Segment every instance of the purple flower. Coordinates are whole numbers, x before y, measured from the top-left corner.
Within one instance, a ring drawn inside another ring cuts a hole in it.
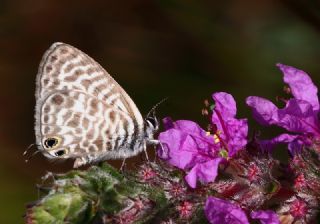
[[[212,137],[208,136],[206,132],[200,126],[194,122],[185,120],[180,120],[170,124],[169,118],[165,118],[165,126],[170,125],[173,127],[164,132],[160,133],[159,137],[162,147],[157,151],[160,158],[167,160],[170,164],[182,169],[190,171],[185,178],[189,185],[195,189],[197,178],[206,183],[212,181],[216,178],[219,164],[224,158],[218,157],[219,148],[218,145],[213,142]]]
[[[259,211],[252,211],[250,215],[252,219],[259,219],[261,223],[262,224],[280,224],[279,218],[275,212],[270,210],[266,210],[266,211],[261,210]]]
[[[239,206],[228,201],[213,197],[208,197],[208,198],[205,205],[205,213],[206,217],[210,223],[215,224],[215,223],[224,224],[232,223],[235,224],[249,224],[249,222],[245,213]]]
[[[248,130],[247,119],[235,119],[236,113],[236,104],[234,98],[229,93],[219,92],[212,95],[212,96],[215,101],[215,106],[213,110],[212,119],[212,123],[217,126],[217,131],[216,131],[220,138],[221,142],[221,147],[225,147],[229,154],[229,156],[233,156],[236,152],[243,148],[247,143],[247,138]]]
[[[270,140],[261,142],[266,149],[272,149],[276,144],[283,143],[288,143],[288,148],[292,155],[296,153],[294,152],[300,151],[303,145],[310,145],[311,143],[310,137],[317,138],[320,136],[320,130],[318,114],[319,112],[319,103],[317,93],[317,87],[313,84],[311,79],[305,72],[286,65],[278,64],[277,65],[284,74],[284,82],[288,84],[291,92],[294,98],[289,99],[286,103],[286,106],[282,109],[277,108],[272,102],[266,99],[254,96],[251,96],[246,99],[246,103],[252,108],[254,118],[262,125],[276,125],[296,134],[282,134]]]
[[[211,223],[230,224],[228,223],[241,224],[249,224],[247,216],[244,210],[243,210],[237,205],[229,201],[213,197],[208,197],[205,206],[205,214],[209,222]],[[261,210],[259,211],[253,211],[250,215],[252,219],[259,219],[261,224],[280,224],[277,214],[274,212],[269,210],[265,211]]]
[[[164,124],[167,131],[160,133],[159,138],[162,147],[158,150],[158,154],[162,159],[166,159],[169,163],[181,169],[189,171],[185,179],[192,189],[196,187],[197,180],[207,183],[214,181],[217,175],[219,164],[225,159],[223,155],[227,153],[226,158],[232,156],[246,145],[247,141],[246,139],[248,130],[247,123],[245,119],[238,120],[234,118],[236,113],[236,105],[233,97],[229,94],[223,92],[212,94],[216,104],[213,110],[212,122],[216,129],[214,133],[209,133],[202,129],[199,125],[192,121],[182,120],[172,122],[170,118],[164,118]]]

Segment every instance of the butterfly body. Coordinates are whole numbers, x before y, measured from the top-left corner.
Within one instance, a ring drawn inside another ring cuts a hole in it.
[[[153,114],[144,119],[135,104],[122,88],[100,65],[87,55],[74,47],[63,43],[55,43],[45,53],[40,64],[37,77],[35,125],[36,139],[40,151],[48,158],[75,158],[75,167],[90,163],[110,159],[127,158],[136,155],[146,149],[146,144],[158,142],[153,139],[153,134],[158,128],[158,122]]]

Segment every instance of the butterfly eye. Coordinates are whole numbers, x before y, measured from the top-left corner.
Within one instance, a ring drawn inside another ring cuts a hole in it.
[[[152,127],[156,128],[158,124],[157,120],[153,117],[149,117],[147,118],[146,119],[146,120],[149,125],[150,126],[154,126]]]
[[[65,154],[66,154],[66,150],[59,150],[56,152],[55,153],[56,156],[61,156]]]
[[[59,142],[59,139],[54,137],[50,138],[47,138],[44,142],[44,144],[45,148],[50,149],[51,149],[57,146]]]

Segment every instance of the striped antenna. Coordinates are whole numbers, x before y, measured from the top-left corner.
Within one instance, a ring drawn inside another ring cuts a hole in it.
[[[169,99],[167,98],[169,97],[167,97],[163,99],[153,106],[149,112],[148,113],[146,117],[148,118],[149,116],[150,118],[151,112],[154,116],[156,108],[161,104]]]

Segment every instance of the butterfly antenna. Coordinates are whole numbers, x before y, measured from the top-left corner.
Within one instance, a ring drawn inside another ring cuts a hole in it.
[[[36,143],[32,143],[32,145],[31,143],[23,153],[23,156],[25,156],[28,152],[35,144]]]
[[[167,97],[163,99],[153,106],[149,112],[148,113],[146,117],[149,117],[151,113],[155,112],[155,109],[161,104],[167,100],[168,100],[168,97]]]
[[[31,158],[33,158],[36,154],[40,152],[41,151],[36,150],[38,151],[33,152],[25,161],[27,164],[29,162]]]

